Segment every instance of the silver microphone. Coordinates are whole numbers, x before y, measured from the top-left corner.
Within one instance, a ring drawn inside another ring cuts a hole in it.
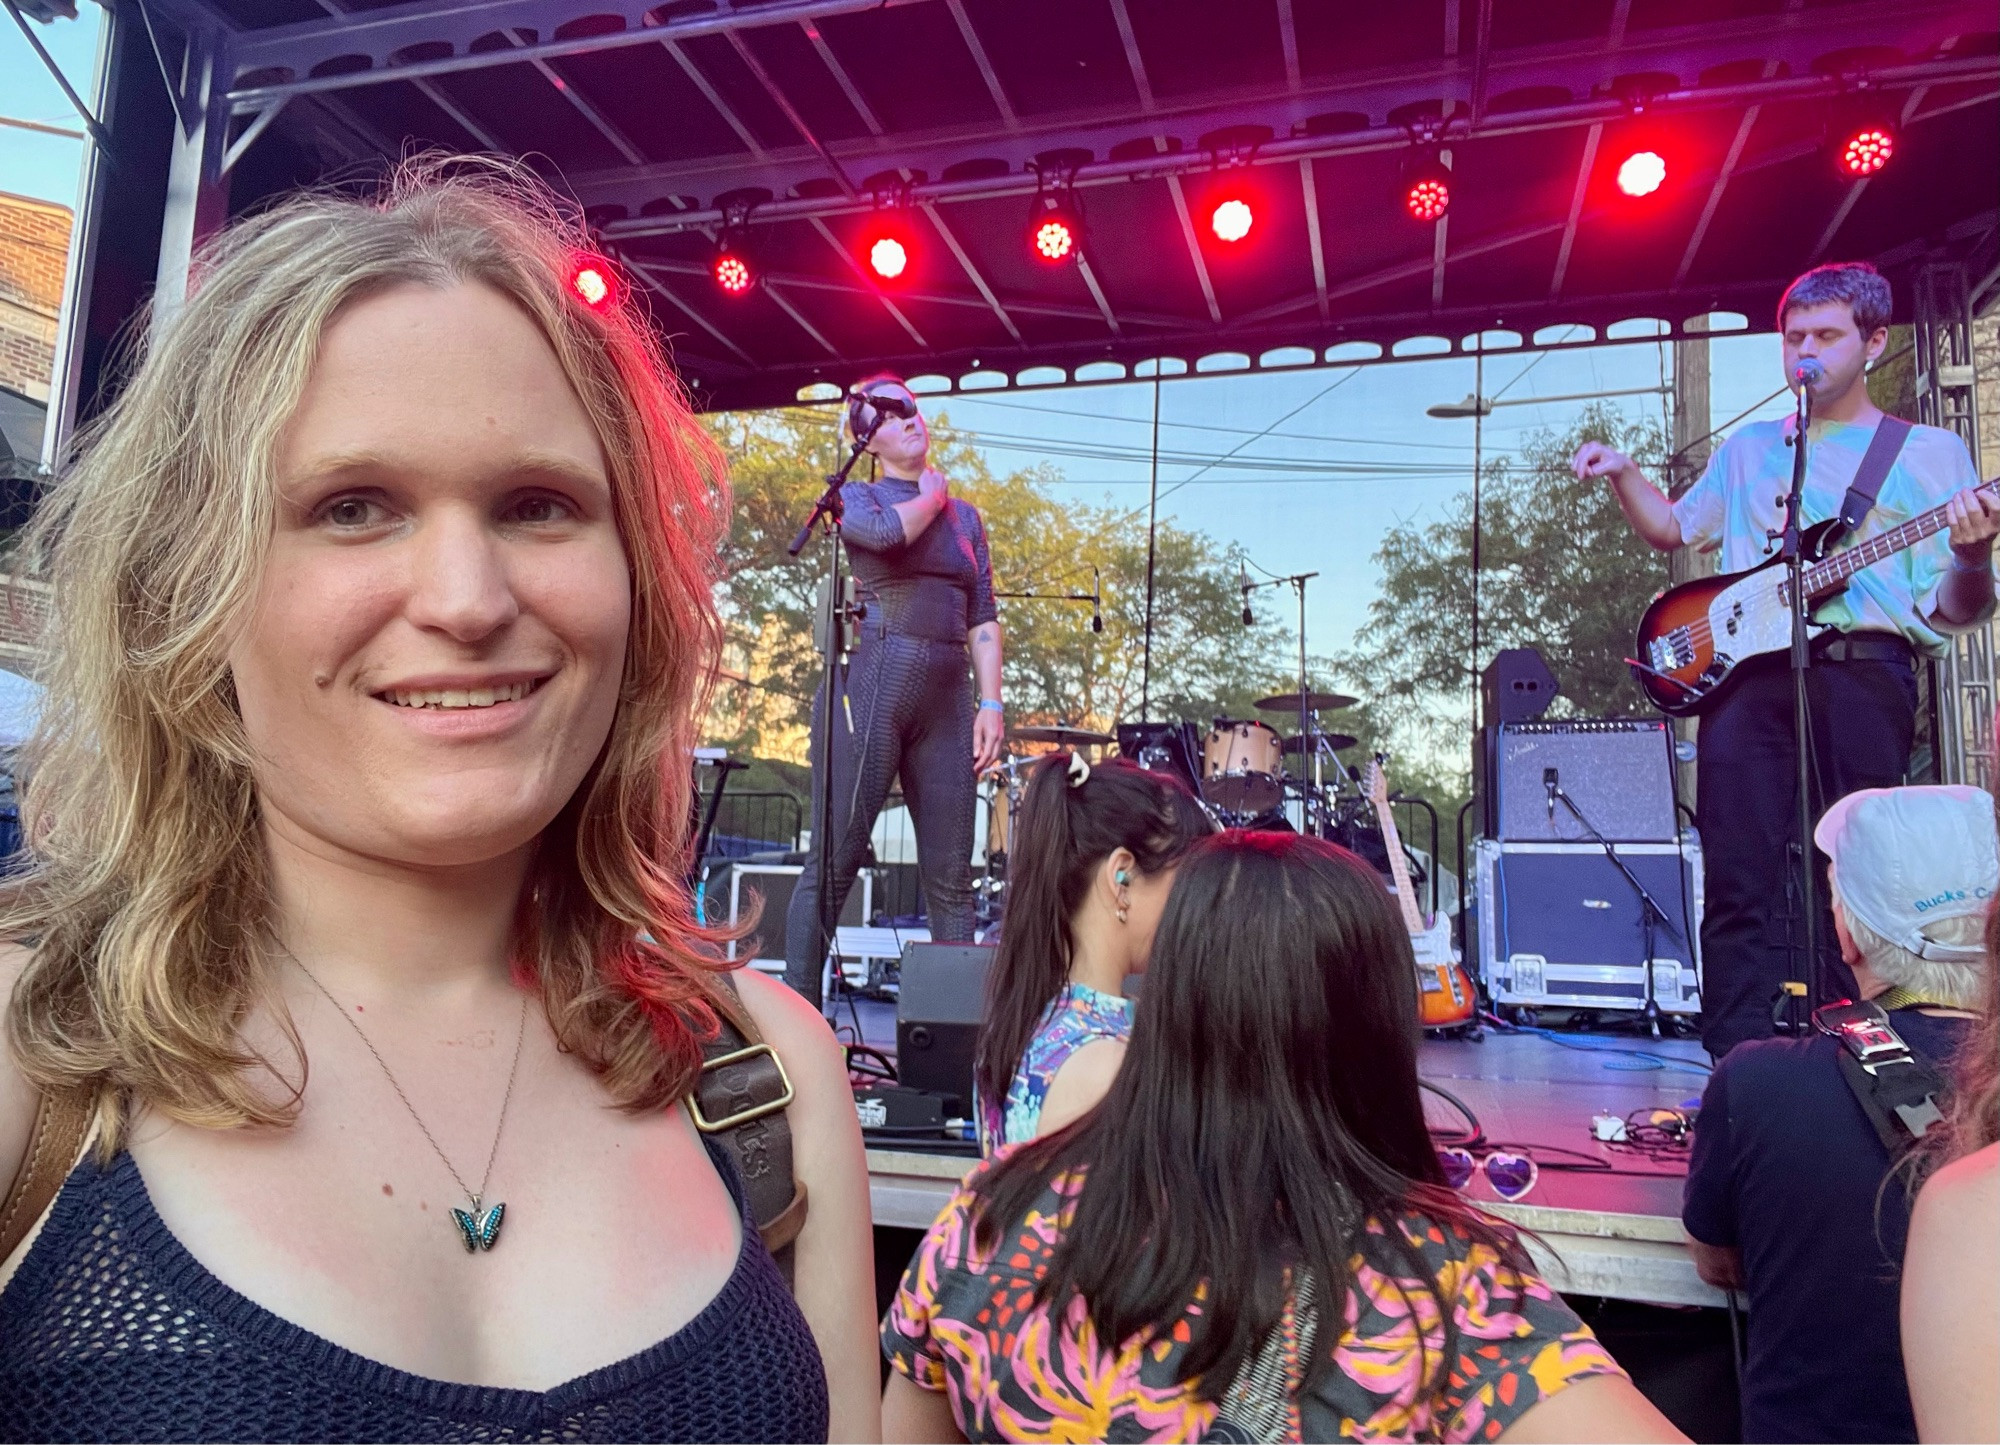
[[[1803,358],[1793,370],[1793,381],[1802,388],[1808,388],[1820,382],[1825,377],[1825,368],[1816,358]]]

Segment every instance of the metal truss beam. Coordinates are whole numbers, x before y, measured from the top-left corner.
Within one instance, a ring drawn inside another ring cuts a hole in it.
[[[846,282],[801,273],[763,273],[766,287],[775,284],[789,291],[808,291],[846,296],[871,301],[880,298],[880,291],[864,283]],[[1037,300],[1007,300],[1002,303],[1011,315],[1040,317],[1071,321],[1097,321],[1101,313],[1087,308]],[[906,291],[899,293],[903,299],[924,304],[987,311],[988,303],[974,295]],[[693,262],[650,257],[633,263],[667,275],[705,278],[709,274],[706,267]],[[1160,330],[1181,330],[1195,324],[1193,317],[1124,312],[1121,319],[1142,327]]]
[[[1841,92],[1840,77],[1796,75],[1665,93],[1654,98],[1648,113],[1657,115],[1732,108],[1781,100],[1832,96]],[[1609,124],[1626,115],[1624,103],[1608,97],[1494,116],[1476,128],[1457,116],[1450,122],[1444,139],[1453,146],[1489,138]],[[1278,138],[1259,147],[1246,163],[1254,166],[1293,164],[1300,160],[1403,149],[1411,143],[1403,126],[1382,125],[1333,135]],[[1088,163],[1074,173],[1078,189],[1142,179],[1176,177],[1212,169],[1215,160],[1206,152],[1183,151]],[[970,179],[929,181],[909,188],[909,201],[950,203],[1034,194],[1038,180],[1026,170]],[[1880,71],[1871,78],[1878,87],[1889,88],[1983,80],[2000,83],[2000,55],[1919,63]],[[781,197],[755,208],[752,224],[862,213],[875,207],[874,197]],[[714,226],[724,217],[714,208],[656,216],[636,216],[606,224],[607,235],[672,234]],[[624,177],[576,177],[578,195],[592,206],[610,203]],[[943,170],[934,156],[928,166],[912,160],[909,169]]]

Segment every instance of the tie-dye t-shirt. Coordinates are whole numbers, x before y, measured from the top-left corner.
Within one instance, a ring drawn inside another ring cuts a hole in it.
[[[1180,1441],[1201,1439],[1217,1413],[1174,1378],[1202,1308],[1198,1297],[1178,1322],[1154,1338],[1109,1349],[1097,1339],[1082,1301],[1072,1299],[1059,1321],[1032,1297],[1081,1187],[1080,1174],[1066,1174],[1050,1185],[1022,1222],[1001,1234],[993,1251],[982,1254],[973,1242],[971,1185],[990,1164],[975,1171],[934,1223],[917,1251],[881,1330],[890,1365],[923,1388],[946,1393],[959,1428],[969,1441]],[[1368,1230],[1384,1247],[1363,1249],[1351,1263],[1356,1283],[1338,1340],[1323,1319],[1318,1346],[1332,1350],[1334,1367],[1292,1415],[1295,1440],[1493,1440],[1535,1403],[1586,1377],[1624,1372],[1544,1279],[1514,1274],[1488,1247],[1412,1215]],[[1386,1227],[1399,1228],[1431,1265],[1439,1294],[1454,1311],[1459,1354],[1441,1395],[1417,1399],[1422,1358],[1434,1374],[1445,1337],[1433,1295],[1418,1288],[1397,1289],[1408,1267],[1386,1244]]]

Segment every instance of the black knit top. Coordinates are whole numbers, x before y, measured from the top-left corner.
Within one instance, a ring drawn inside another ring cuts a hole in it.
[[[431,1441],[823,1441],[828,1428],[828,1398],[821,1360],[810,1330],[746,1212],[739,1260],[719,1294],[686,1326],[647,1349],[544,1392],[447,1383],[403,1372],[360,1356],[274,1315],[217,1280],[172,1235],[156,1212],[131,1155],[121,1153],[107,1169],[85,1162],[69,1177],[40,1236],[0,1297],[0,1440]],[[733,1164],[711,1145],[709,1151],[740,1209],[745,1199]]]
[[[917,482],[885,476],[872,483],[847,483],[842,489],[843,531],[854,576],[870,611],[862,629],[865,636],[880,630],[899,635],[963,645],[970,629],[997,617],[987,539],[982,518],[973,505],[955,496],[913,543],[908,541],[895,507],[920,495]]]

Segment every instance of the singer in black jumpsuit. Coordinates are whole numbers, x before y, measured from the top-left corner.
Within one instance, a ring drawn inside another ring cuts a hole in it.
[[[885,475],[873,483],[851,482],[842,488],[846,553],[866,613],[833,706],[831,765],[832,904],[824,916],[836,919],[864,859],[875,820],[898,777],[912,818],[930,934],[940,942],[971,942],[975,925],[971,862],[975,819],[976,763],[998,752],[998,627],[986,533],[977,509],[956,497],[910,542],[895,507],[919,499],[919,482]],[[816,833],[787,913],[786,980],[802,995],[819,1004],[828,943],[820,927],[820,838]],[[977,753],[969,649],[992,648],[985,726]],[[821,733],[825,683],[814,699],[811,757],[816,791],[829,754]]]

